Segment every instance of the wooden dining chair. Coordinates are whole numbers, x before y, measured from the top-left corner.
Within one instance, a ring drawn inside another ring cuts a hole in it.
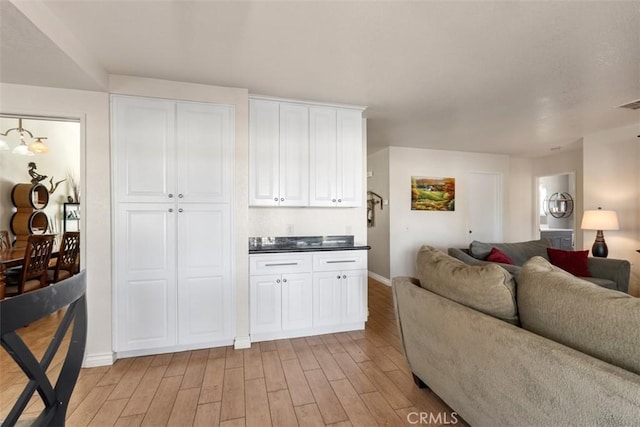
[[[86,346],[87,330],[86,273],[82,271],[69,279],[29,293],[0,301],[0,342],[7,355],[2,355],[3,364],[11,358],[24,374],[25,378],[20,385],[24,390],[17,389],[5,394],[3,389],[3,414],[4,420],[0,420],[2,426],[26,425],[37,426],[64,426],[68,406],[80,372]],[[21,328],[61,310],[65,310],[57,329],[51,333],[44,331],[42,338],[47,340],[48,345],[45,351],[33,351],[20,335]],[[17,369],[12,374],[20,373]]]
[[[6,281],[5,296],[13,296],[18,295],[43,287],[47,285],[47,271],[53,248],[54,238],[54,234],[44,234],[40,235],[30,235],[27,241],[22,269],[18,275],[6,275]]]
[[[64,232],[57,259],[52,260],[49,267],[47,281],[50,283],[54,283],[72,276],[77,273],[79,269],[78,266],[80,247],[80,232]],[[54,267],[50,266],[53,262]]]
[[[0,233],[0,251],[8,250],[11,249],[11,244],[9,238],[9,234],[7,230],[1,230]]]

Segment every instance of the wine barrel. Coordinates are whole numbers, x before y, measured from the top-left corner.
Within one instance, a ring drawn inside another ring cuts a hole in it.
[[[41,184],[21,183],[14,186],[11,193],[11,197],[13,205],[18,208],[44,209],[47,205],[49,201],[49,193],[46,187]]]
[[[43,234],[47,232],[49,223],[47,215],[43,211],[25,212],[18,211],[11,216],[10,227],[13,234],[17,236],[21,235],[38,234]]]

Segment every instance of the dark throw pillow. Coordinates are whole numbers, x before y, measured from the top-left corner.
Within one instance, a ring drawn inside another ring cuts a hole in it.
[[[494,247],[495,248],[492,248],[490,253],[486,259],[486,261],[494,262],[499,263],[514,265],[514,264],[513,260],[504,253],[498,249]]]
[[[578,277],[591,277],[588,267],[588,250],[580,251],[568,251],[550,248],[547,248],[547,253],[552,264]]]

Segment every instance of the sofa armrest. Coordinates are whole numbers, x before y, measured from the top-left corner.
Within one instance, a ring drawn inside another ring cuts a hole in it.
[[[589,271],[593,277],[607,279],[616,283],[616,289],[623,292],[628,292],[628,289],[630,277],[630,263],[626,260],[604,258],[590,257],[588,259],[588,265]]]

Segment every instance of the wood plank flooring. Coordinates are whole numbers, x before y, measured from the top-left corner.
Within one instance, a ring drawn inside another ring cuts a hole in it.
[[[370,279],[369,284],[369,318],[364,331],[331,334],[311,337],[254,343],[250,349],[236,350],[231,347],[216,348],[117,360],[113,366],[83,369],[73,394],[67,415],[67,426],[374,426],[416,425],[417,415],[411,413],[427,412],[442,415],[442,421],[451,420],[451,410],[430,390],[416,388],[405,360],[395,322],[391,288]],[[19,369],[4,351],[0,351],[0,419],[4,419],[24,385],[26,380]],[[21,336],[38,356],[42,354],[52,331],[62,317],[57,314],[21,330]],[[40,410],[41,404],[37,395],[27,407],[23,419],[33,418]],[[61,357],[56,358],[48,371],[50,378],[55,378],[61,367]]]

